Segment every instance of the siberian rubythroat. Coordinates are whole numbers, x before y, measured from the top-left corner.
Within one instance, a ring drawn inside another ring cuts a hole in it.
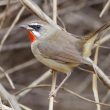
[[[58,90],[62,85],[69,77],[71,73],[73,68],[76,67],[81,64],[86,64],[91,65],[90,62],[89,62],[83,58],[83,47],[87,40],[99,32],[107,28],[110,24],[109,25],[105,25],[98,30],[91,34],[85,38],[86,40],[78,38],[78,37],[69,33],[64,31],[63,29],[61,30],[57,28],[50,24],[46,23],[31,23],[29,24],[22,27],[24,27],[28,30],[29,36],[31,43],[31,48],[32,52],[37,59],[39,61],[50,68],[54,70],[62,73],[66,73],[67,75],[65,78],[51,95],[55,95]]]

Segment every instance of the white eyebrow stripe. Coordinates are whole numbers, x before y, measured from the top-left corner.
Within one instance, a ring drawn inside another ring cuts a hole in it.
[[[34,23],[29,24],[32,25],[39,25],[43,26],[43,25],[36,22]]]
[[[31,23],[31,25],[38,25],[38,23]]]

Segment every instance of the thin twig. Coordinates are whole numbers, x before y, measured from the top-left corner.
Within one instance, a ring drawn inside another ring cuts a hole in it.
[[[53,0],[53,20],[56,24],[57,22],[57,0]]]
[[[25,68],[36,63],[36,59],[32,59],[28,61],[24,63],[23,63],[11,68],[6,71],[5,71],[8,75],[13,73],[14,72]],[[4,77],[6,75],[2,74],[0,75],[0,79]]]
[[[32,109],[22,104],[19,104],[19,106],[25,110],[32,110]]]
[[[12,108],[7,106],[2,103],[0,106],[0,110],[15,110]]]
[[[108,77],[109,76],[106,76],[104,72],[95,64],[94,63],[90,58],[83,58],[90,63],[93,67],[95,72],[96,72],[98,76],[105,85],[109,88],[110,88],[110,81]]]
[[[51,74],[51,70],[49,70],[46,72],[34,81],[27,87],[31,87],[30,88],[37,85],[47,79]],[[26,90],[21,93],[18,95],[17,94],[17,99],[19,99],[31,91],[33,89],[28,89],[30,90]]]
[[[18,13],[15,19],[10,27],[6,33],[1,41],[0,46],[0,52],[2,49],[2,47],[4,43],[11,31],[14,27],[15,25],[18,21],[25,8],[26,7],[22,7],[20,11]]]
[[[2,85],[1,83],[0,86],[0,96],[4,99],[8,101],[10,105],[13,109],[14,110],[21,110],[21,107],[20,109],[19,105],[14,96],[9,93],[8,94],[8,90],[7,92],[6,90]]]
[[[99,98],[98,91],[97,78],[98,77],[97,74],[98,73],[94,74],[93,74],[92,87],[94,95],[95,101],[99,103]],[[97,64],[98,59],[99,45],[96,47],[95,57],[94,58],[94,63]],[[99,104],[97,104],[97,110],[101,110],[101,108]]]
[[[96,104],[100,104],[101,105],[110,107],[110,104],[102,103],[101,102],[99,103],[90,99],[84,97],[78,94],[72,90],[69,89],[64,87],[62,87],[60,88],[73,95],[74,95],[79,98],[88,102],[90,102]],[[50,87],[52,85],[44,84],[39,84],[41,85],[37,85],[32,87],[27,87],[17,92],[17,96],[18,95],[24,91],[29,89],[43,87]]]
[[[82,99],[89,102],[102,105],[106,106],[110,106],[109,104],[101,103],[102,102],[99,103],[94,101],[87,98],[83,97],[80,95],[66,88],[64,88],[65,91],[74,95],[80,98],[81,99]]]
[[[17,10],[21,8],[21,4],[17,3],[18,4],[12,5],[8,8],[7,13],[4,12],[0,13],[0,22],[4,17],[6,13],[6,16],[7,18],[11,16],[9,15],[14,15],[12,14],[16,12],[17,11],[19,11]],[[11,2],[13,0],[9,1]],[[0,3],[0,5],[1,5],[1,4]]]
[[[31,0],[20,0],[21,3],[31,10],[34,14],[39,16],[41,19],[55,26],[56,28],[60,29],[58,25],[56,25],[56,23],[42,11],[37,4],[36,4]]]
[[[110,0],[108,0],[108,1],[105,5],[100,14],[99,17],[102,17],[106,11],[110,8]]]
[[[0,25],[0,29],[1,29],[3,25],[6,18],[7,13],[10,3],[11,0],[8,0],[7,5],[5,11],[4,17],[3,17],[1,22]]]
[[[55,90],[56,84],[57,75],[55,71],[53,71],[52,76],[52,81],[51,92],[53,92]],[[49,104],[49,110],[53,110],[54,98],[55,97],[50,97]]]
[[[101,45],[110,40],[110,34],[109,34],[104,37],[100,39],[100,41],[98,41],[94,44],[93,48],[95,48],[99,43],[100,42],[100,46]]]
[[[55,91],[56,83],[57,78],[57,74],[55,70],[54,72],[52,69],[52,81],[51,92]],[[53,20],[57,25],[57,0],[53,0]],[[54,98],[55,97],[51,96],[49,102],[49,110],[53,110]]]
[[[3,6],[7,4],[7,0],[0,0],[0,6]],[[10,4],[12,5],[13,4],[18,3],[18,0],[10,0]]]
[[[4,69],[0,66],[0,70],[3,72],[7,79],[12,88],[15,89],[15,88],[14,84],[9,75],[9,74],[6,73]]]

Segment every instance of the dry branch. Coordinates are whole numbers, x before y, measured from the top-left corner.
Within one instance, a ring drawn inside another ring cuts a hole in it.
[[[15,25],[18,21],[21,15],[25,8],[23,6],[20,11],[19,10],[18,14],[12,24],[9,29],[6,33],[2,40],[1,39],[0,48],[0,52],[4,43],[11,31],[14,27]]]
[[[21,108],[20,108],[18,103],[13,95],[9,94],[2,85],[1,83],[0,86],[0,95],[4,100],[8,101],[8,102],[13,109],[14,110],[21,110]]]
[[[47,79],[51,74],[51,70],[50,70],[46,72],[34,81],[27,87],[31,88],[37,85]],[[27,90],[26,90],[22,92],[18,95],[17,94],[17,99],[19,99],[31,91],[33,89],[29,89]]]
[[[31,0],[20,0],[23,5],[24,3],[24,7],[25,6],[31,10],[35,15],[37,15],[43,20],[49,23],[54,25],[55,27],[59,28],[58,24],[57,26],[55,22],[53,22],[53,20],[46,15],[39,7],[37,4],[33,3],[33,1]]]
[[[29,12],[30,10],[36,15],[40,16],[40,18],[52,24],[53,21],[48,17],[47,16],[45,20],[45,14],[42,15],[42,12],[38,6],[36,7],[35,3],[32,2],[36,1],[36,0],[25,0],[19,0],[25,5],[29,8],[29,11],[25,10],[25,11],[20,18],[19,22],[17,23],[11,32],[9,36],[10,36],[6,43],[6,45],[3,45],[0,64],[5,68],[11,68],[6,71],[9,74],[14,73],[24,73],[20,76],[23,76],[27,74],[22,72],[24,72],[23,69],[32,65],[32,68],[35,67],[36,60],[34,59],[27,61],[28,60],[28,56],[32,58],[29,51],[28,46],[30,49],[30,45],[25,38],[24,31],[19,29],[19,25],[29,23],[27,22],[35,21],[36,17]],[[81,35],[91,31],[91,29],[95,29],[99,28],[103,23],[108,21],[110,16],[106,14],[106,16],[100,19],[96,16],[99,15],[100,9],[99,7],[102,7],[103,3],[109,2],[109,0],[108,1],[104,0],[93,0],[89,1],[85,0],[80,2],[78,0],[76,4],[76,1],[69,0],[68,2],[65,0],[62,0],[58,1],[58,14],[64,22],[67,30],[74,33],[74,32],[79,35]],[[7,13],[6,13],[5,12],[5,8],[7,4],[8,0],[0,0],[0,22],[6,14],[6,17],[9,18],[9,19],[6,19],[0,31],[0,41],[2,37],[3,38],[10,26],[9,26],[13,21],[13,20],[18,12],[20,10],[21,6],[20,2],[17,0],[10,0],[11,7],[8,7]],[[93,98],[90,94],[90,86],[89,85],[91,81],[90,75],[85,78],[84,78],[86,74],[82,74],[83,71],[79,71],[75,71],[80,73],[76,75],[75,74],[71,74],[75,77],[71,77],[72,82],[73,83],[69,82],[69,87],[70,87],[76,88],[76,90],[76,92],[82,93],[84,90],[84,92],[87,96],[89,91],[89,98]],[[107,63],[104,57],[108,58],[108,62],[109,62],[109,50],[103,49],[101,49],[102,54],[100,55],[101,59],[102,60],[99,59],[100,64],[106,65],[106,69],[105,70],[105,66],[102,66],[106,73],[109,73],[109,63]],[[110,35],[108,32],[104,37],[100,39],[101,45],[103,44],[109,48]],[[17,58],[14,57],[12,61],[8,62],[5,60],[9,59],[12,54],[16,54],[17,52],[20,53],[19,60],[21,57],[22,62],[26,62],[22,64],[21,65],[18,61],[17,63]],[[14,80],[14,82],[16,78],[17,84],[14,86],[22,88],[21,84],[22,83],[21,79],[23,78],[19,77],[18,78],[19,74],[14,75],[12,74]],[[106,96],[106,89],[103,87],[101,87],[100,92],[99,98],[104,95],[105,95],[105,99],[103,100],[107,100],[109,97],[109,92]],[[27,68],[26,71],[30,70],[30,77],[28,73],[27,77],[28,76],[25,80],[26,82],[33,78],[33,73],[35,73],[34,69],[32,70],[31,68]],[[74,104],[77,101],[75,100],[72,105],[73,109],[78,109],[80,105]],[[29,101],[24,97],[23,96],[27,94],[29,91],[28,92],[21,96],[22,100],[26,103]],[[42,100],[40,96],[36,97],[41,99],[37,102],[36,100],[36,103],[42,105],[42,108],[45,104],[46,103],[41,103],[40,100]],[[62,106],[64,107],[69,104],[65,103],[69,100],[62,100]],[[43,66],[39,67],[39,63],[37,61],[37,70],[41,72]],[[25,48],[26,54],[26,59],[23,57],[22,50],[23,52]],[[68,98],[69,97],[64,94],[60,96],[64,99]],[[83,110],[83,106],[85,110],[86,103],[84,104],[83,104],[79,102],[82,107],[81,109]],[[50,7],[49,12],[49,16],[52,16],[52,12]],[[0,78],[4,77],[4,73],[0,73]],[[98,41],[94,44],[94,48],[98,45]],[[44,4],[41,1],[40,7],[43,7]],[[27,95],[32,99],[31,93]],[[92,106],[91,101],[90,102],[91,109],[93,109]],[[48,7],[50,5],[48,1],[47,3]],[[14,18],[10,20],[10,16]],[[28,105],[33,106],[31,103]],[[106,56],[104,52],[108,54]],[[39,76],[42,73],[38,73]],[[76,77],[79,79],[76,81]],[[41,80],[45,80],[47,78],[45,78]],[[5,80],[1,79],[1,82]],[[79,87],[76,87],[76,83]],[[98,103],[94,102],[96,103],[94,104],[100,104]],[[16,34],[16,33],[20,33],[21,34]],[[103,63],[102,59],[103,60],[105,61]],[[53,25],[57,25],[55,24],[53,23]],[[94,9],[95,6],[95,11]],[[102,47],[104,46],[99,46]],[[16,65],[18,66],[13,66]],[[58,79],[59,81],[59,76]],[[33,89],[28,89],[31,90]]]

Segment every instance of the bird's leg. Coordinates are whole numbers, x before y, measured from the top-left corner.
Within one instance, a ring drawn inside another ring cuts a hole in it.
[[[56,95],[56,94],[61,87],[66,81],[70,76],[71,74],[71,72],[67,74],[67,75],[59,85],[54,91],[50,92],[49,97],[55,97]]]

